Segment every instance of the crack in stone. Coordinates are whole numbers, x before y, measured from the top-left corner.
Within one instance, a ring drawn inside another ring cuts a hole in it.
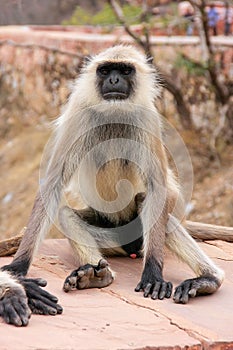
[[[174,326],[183,331],[189,336],[198,341],[201,343],[201,349],[206,349],[206,343],[208,344],[211,340],[207,338],[200,333],[199,332],[184,328],[172,320],[173,319],[166,314],[160,311],[156,311],[155,309],[148,306],[141,305],[128,299],[124,297],[112,290],[105,290],[101,289],[101,292],[103,292],[111,295],[118,298],[119,299],[128,304],[136,306],[153,312],[157,318],[158,317],[162,316],[164,317],[169,321],[170,325]]]
[[[229,259],[217,257],[216,259],[223,261],[233,261],[233,259]]]

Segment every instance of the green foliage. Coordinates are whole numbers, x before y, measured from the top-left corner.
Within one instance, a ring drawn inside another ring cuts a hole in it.
[[[105,4],[102,10],[95,14],[92,18],[92,23],[89,24],[96,25],[105,25],[116,24],[117,22],[115,15],[109,4]]]
[[[75,10],[70,19],[66,20],[64,20],[62,24],[65,25],[81,25],[90,24],[91,20],[91,14],[89,13],[85,10],[79,6],[77,6]]]
[[[93,15],[81,7],[77,6],[73,14],[69,20],[63,21],[63,25],[115,25],[119,23],[110,5],[109,4],[105,4],[101,11],[100,11],[93,16]],[[141,7],[137,6],[129,5],[128,4],[123,6],[123,12],[126,19],[129,24],[135,24],[140,22]]]
[[[182,68],[184,68],[188,74],[189,75],[201,76],[205,75],[206,71],[206,67],[200,63],[187,58],[187,57],[182,54],[178,54],[176,59],[174,63],[174,66],[179,69]]]

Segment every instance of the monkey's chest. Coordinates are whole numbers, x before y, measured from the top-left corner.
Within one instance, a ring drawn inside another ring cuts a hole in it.
[[[124,160],[111,160],[99,169],[97,169],[96,176],[96,189],[102,199],[106,201],[114,201],[118,198],[129,200],[133,198],[137,193],[145,191],[145,187],[142,179],[140,175],[139,170],[136,165],[131,162]]]
[[[88,167],[80,173],[84,174],[80,177],[81,180],[79,184],[81,195],[86,205],[95,209],[96,211],[108,214],[119,213],[119,215],[127,216],[135,209],[135,195],[140,192],[145,192],[145,186],[144,184],[138,168],[134,163],[120,159],[115,159],[105,163],[98,168],[95,163],[89,163]]]

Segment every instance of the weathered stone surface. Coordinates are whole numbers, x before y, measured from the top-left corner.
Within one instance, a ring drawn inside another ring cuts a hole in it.
[[[18,328],[4,324],[0,319],[0,350],[18,350],[40,350],[71,350],[75,349],[86,350],[120,350],[133,349],[137,350],[172,349],[233,349],[233,331],[232,318],[233,304],[232,291],[233,277],[232,273],[233,267],[233,244],[201,244],[203,249],[226,271],[226,279],[221,289],[215,294],[211,296],[193,299],[186,305],[176,305],[171,299],[162,301],[155,301],[143,298],[142,293],[134,293],[134,288],[139,280],[141,271],[141,259],[119,258],[110,259],[111,266],[117,273],[115,282],[108,288],[77,291],[66,294],[62,290],[63,280],[69,272],[76,265],[66,240],[46,240],[30,271],[30,277],[42,277],[48,280],[48,290],[59,297],[59,301],[64,308],[64,313],[56,317],[32,315],[29,326],[25,328]],[[172,281],[176,285],[185,278],[189,278],[192,274],[185,265],[175,260],[168,253],[165,263],[165,278]],[[0,265],[10,262],[11,258],[0,258]]]

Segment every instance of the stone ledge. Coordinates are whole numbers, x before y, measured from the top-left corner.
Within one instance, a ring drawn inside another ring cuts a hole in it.
[[[226,271],[226,279],[220,290],[212,296],[196,298],[190,301],[189,305],[176,305],[171,299],[162,301],[154,301],[143,298],[141,294],[133,291],[140,277],[141,269],[141,259],[133,260],[129,258],[113,258],[109,260],[113,269],[117,274],[115,282],[107,288],[78,291],[66,294],[61,290],[64,278],[75,265],[67,240],[46,240],[41,247],[39,254],[36,258],[30,271],[30,277],[42,277],[48,280],[47,290],[59,297],[59,301],[64,308],[63,314],[54,317],[33,315],[27,328],[18,328],[4,324],[0,319],[0,350],[7,350],[56,350],[125,350],[186,349],[212,349],[216,350],[233,349],[233,329],[232,322],[233,300],[232,295],[233,245],[229,243],[216,242],[216,244],[201,244],[202,248]],[[189,269],[167,253],[164,273],[165,279],[171,280],[175,286],[184,279],[193,276]],[[11,262],[11,258],[0,258],[0,265]]]

